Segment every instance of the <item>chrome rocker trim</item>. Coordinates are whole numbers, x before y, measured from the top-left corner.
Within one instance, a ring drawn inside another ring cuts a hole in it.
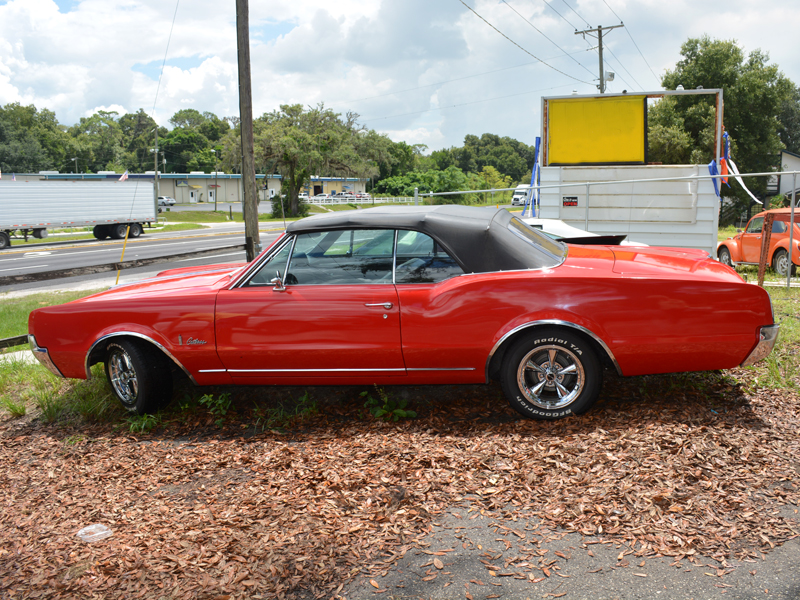
[[[780,325],[772,325],[770,326],[764,326],[759,329],[759,341],[755,348],[750,353],[740,366],[743,367],[749,366],[767,357],[772,351],[777,340]]]
[[[199,373],[212,373],[225,372],[234,374],[247,373],[337,373],[341,372],[358,373],[389,372],[432,371],[474,371],[474,368],[398,368],[372,369],[359,369],[355,368],[351,369],[341,368],[343,369],[230,369],[200,370]]]
[[[490,381],[489,369],[493,356],[499,348],[508,338],[521,331],[528,328],[545,325],[553,325],[571,328],[579,331],[587,335],[600,345],[607,354],[619,375],[623,376],[622,371],[613,353],[601,338],[586,328],[570,322],[559,320],[541,320],[532,322],[519,326],[508,332],[495,344],[488,356],[485,367],[486,383]]]
[[[116,332],[103,336],[94,342],[86,354],[85,361],[86,380],[91,379],[91,373],[89,361],[96,347],[103,342],[115,337],[136,337],[148,341],[157,347],[167,356],[184,372],[194,385],[198,385],[195,379],[192,375],[175,357],[175,356],[160,343],[145,335],[133,332],[121,331],[123,332]]]
[[[37,345],[34,335],[30,334],[28,336],[28,340],[34,357],[52,373],[58,377],[63,378],[65,377],[63,375],[53,362],[46,348],[42,348]]]

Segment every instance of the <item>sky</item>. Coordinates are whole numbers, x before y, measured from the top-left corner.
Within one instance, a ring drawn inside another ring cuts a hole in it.
[[[465,135],[489,133],[511,137],[532,145],[541,131],[541,97],[597,93],[598,67],[597,39],[574,32],[624,23],[625,27],[603,32],[605,69],[615,73],[607,92],[659,91],[661,76],[681,59],[680,47],[688,38],[704,36],[736,41],[746,54],[760,48],[794,83],[800,83],[800,57],[794,28],[800,20],[800,3],[795,0],[729,0],[721,3],[704,0],[335,0],[249,0],[253,110],[255,116],[278,109],[281,104],[324,105],[340,113],[357,112],[360,124],[410,144],[425,144],[430,151],[463,144]],[[186,107],[223,116],[239,116],[235,0],[0,0],[0,106],[15,102],[53,110],[61,124],[70,125],[99,110],[134,112],[142,108],[164,127],[175,112]]]

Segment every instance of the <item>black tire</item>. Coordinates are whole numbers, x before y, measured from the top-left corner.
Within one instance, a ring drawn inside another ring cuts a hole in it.
[[[128,224],[117,224],[110,226],[110,236],[115,239],[124,239],[126,235]]]
[[[109,237],[109,230],[108,226],[104,225],[96,225],[93,229],[93,234],[96,239],[100,240],[104,240]]]
[[[733,267],[733,263],[732,263],[730,251],[727,247],[724,246],[719,249],[718,254],[718,258],[720,263],[724,264],[730,267]]]
[[[132,238],[136,238],[140,236],[143,232],[142,226],[138,223],[132,223],[130,226],[130,231],[129,236]]]
[[[11,245],[10,237],[6,231],[0,231],[0,249],[4,249],[10,247]]]
[[[142,415],[156,410],[167,405],[172,395],[172,379],[170,367],[165,357],[159,351],[140,342],[129,340],[120,340],[109,343],[107,347],[105,366],[106,375],[113,392],[127,410]]]
[[[527,418],[542,419],[557,419],[573,414],[583,414],[597,401],[602,383],[602,372],[600,363],[591,345],[581,336],[566,330],[549,328],[537,331],[515,343],[509,350],[501,367],[500,378],[503,390],[512,408]]]
[[[787,269],[789,262],[788,252],[782,248],[775,251],[773,257],[772,266],[775,272],[779,275],[785,277],[787,273]],[[791,266],[791,276],[795,276],[796,272],[796,267],[793,263]]]

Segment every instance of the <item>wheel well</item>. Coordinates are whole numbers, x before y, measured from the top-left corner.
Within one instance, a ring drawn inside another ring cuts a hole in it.
[[[108,345],[113,342],[125,340],[136,344],[150,352],[155,356],[159,356],[171,366],[175,366],[181,370],[196,384],[195,380],[192,376],[178,360],[165,348],[159,343],[144,335],[130,332],[122,332],[105,336],[96,341],[87,354],[85,364],[87,379],[91,379],[91,367],[95,364],[104,363],[107,357]]]
[[[621,375],[621,371],[611,351],[595,337],[593,333],[580,326],[568,323],[541,322],[524,326],[502,341],[500,346],[496,348],[487,365],[487,379],[497,379],[505,356],[509,349],[521,339],[534,336],[536,332],[545,329],[560,329],[582,338],[588,343],[603,366],[615,369]]]

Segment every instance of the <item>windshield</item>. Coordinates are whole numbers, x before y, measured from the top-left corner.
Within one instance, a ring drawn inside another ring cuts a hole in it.
[[[517,236],[532,246],[542,257],[540,266],[545,267],[557,266],[563,262],[567,254],[567,246],[563,243],[557,241],[542,233],[542,232],[531,227],[515,216],[508,222],[508,229]]]

